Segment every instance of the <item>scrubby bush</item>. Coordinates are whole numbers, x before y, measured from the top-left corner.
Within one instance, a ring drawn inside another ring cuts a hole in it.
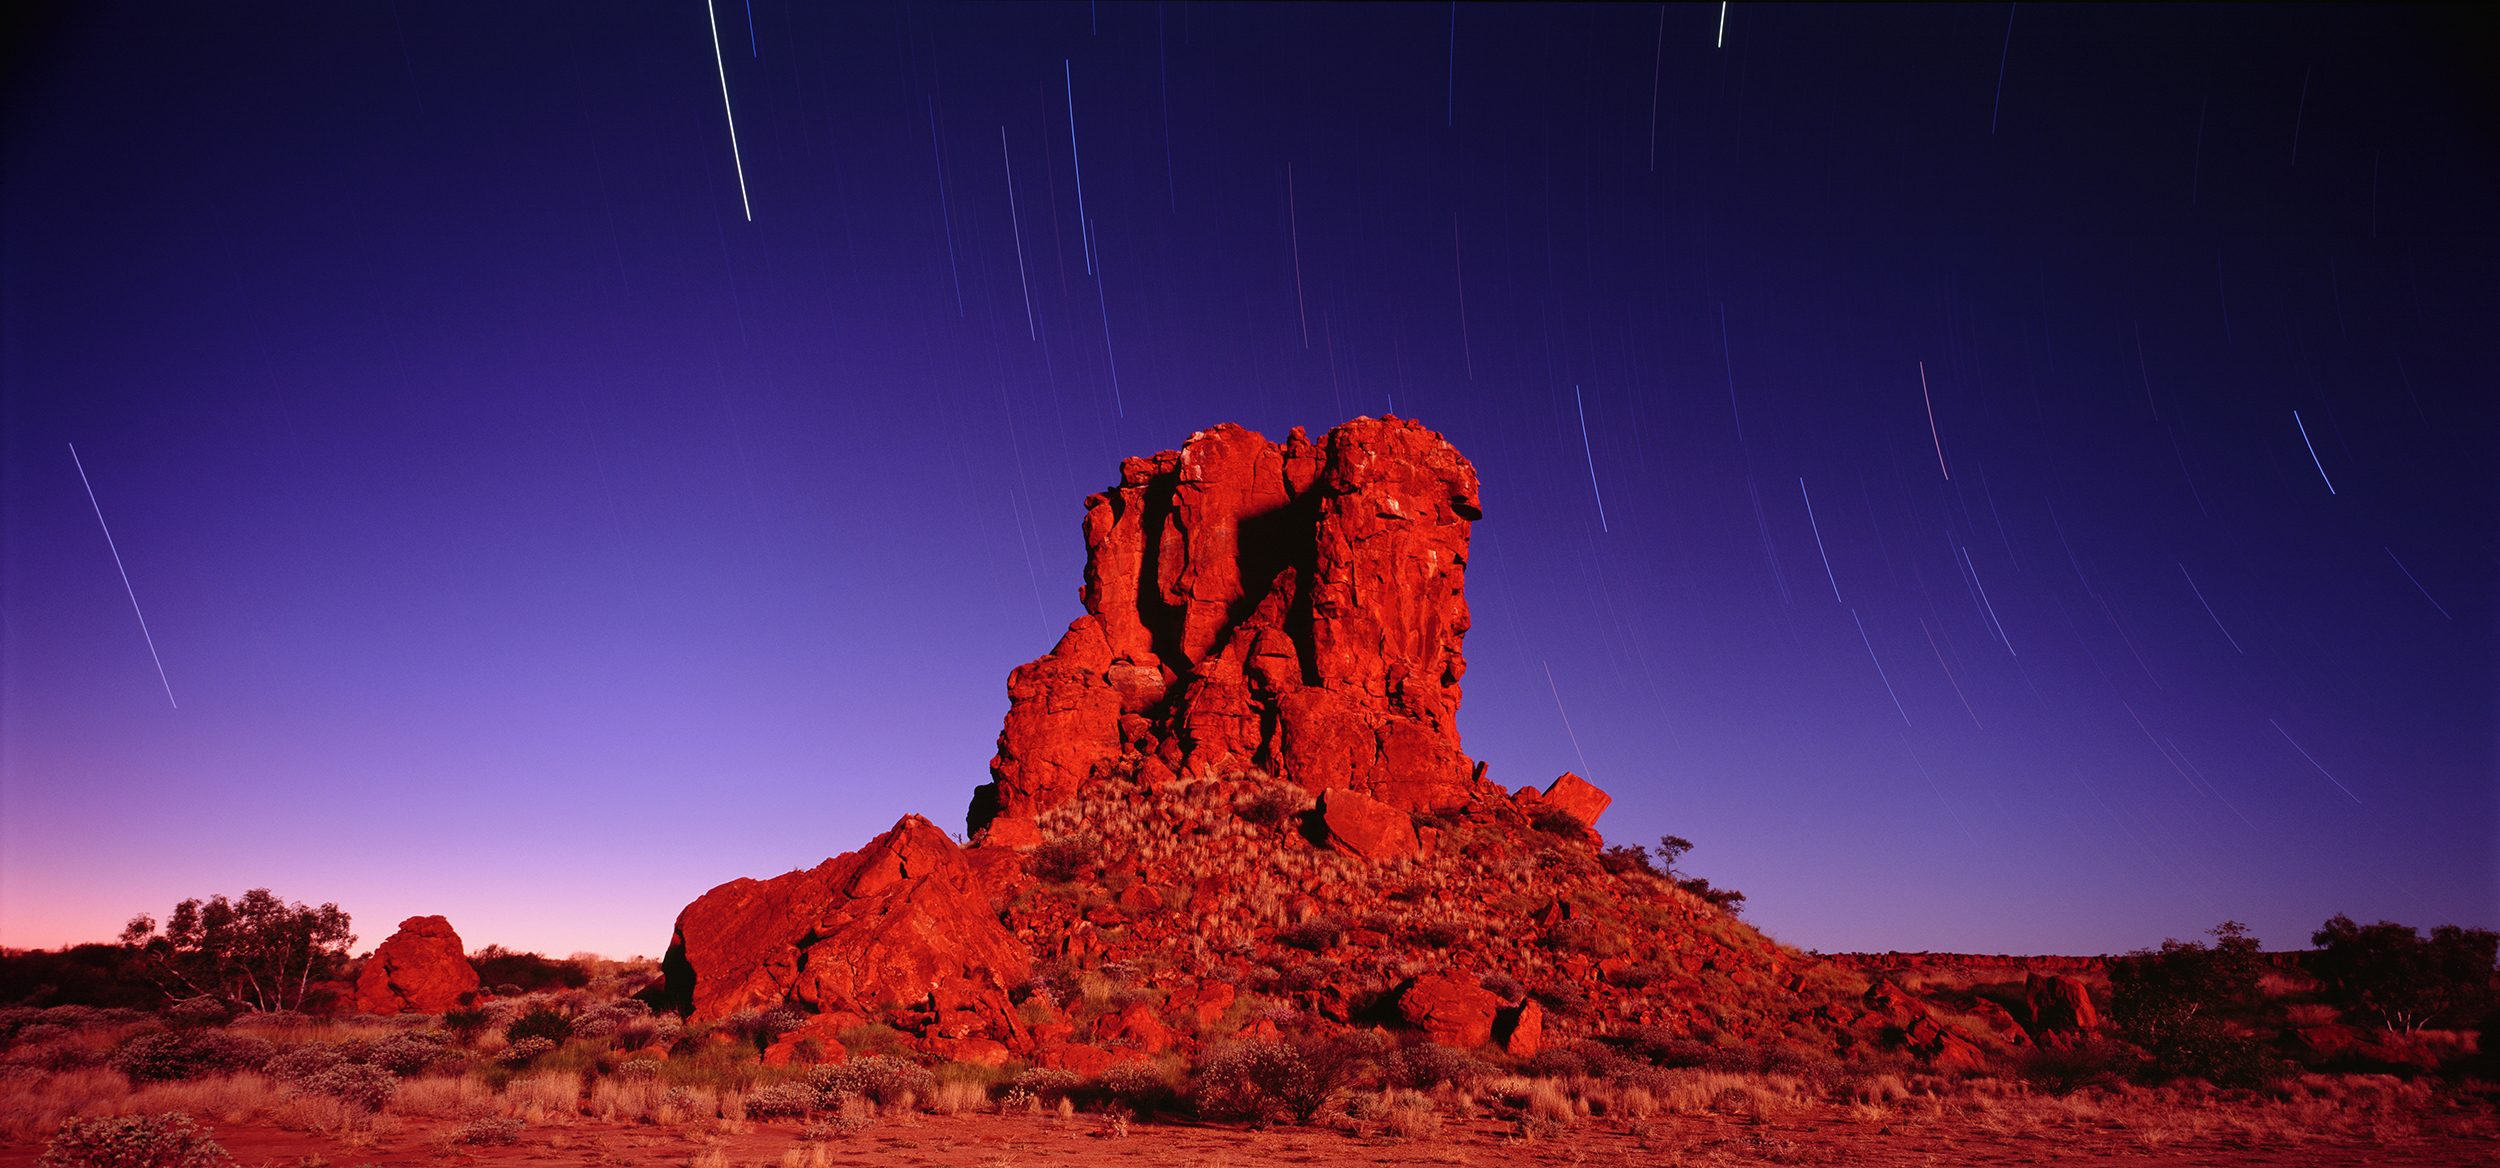
[[[453,1143],[472,1145],[505,1145],[517,1143],[524,1125],[518,1118],[491,1116],[474,1120],[455,1131],[451,1137]]]
[[[110,1059],[110,1065],[136,1082],[166,1082],[261,1069],[275,1055],[275,1047],[265,1040],[214,1029],[166,1031],[142,1036],[125,1045]]]
[[[375,1043],[365,1054],[364,1063],[403,1078],[421,1075],[436,1064],[454,1056],[454,1052],[446,1049],[435,1034],[400,1034]]]
[[[165,1114],[65,1119],[48,1143],[38,1163],[40,1168],[216,1168],[233,1163],[232,1157],[186,1115],[170,1112]]]
[[[1263,827],[1279,828],[1303,809],[1306,799],[1299,791],[1283,786],[1267,787],[1251,795],[1236,806],[1237,813],[1245,820]]]
[[[1280,1111],[1298,1123],[1308,1123],[1341,1091],[1355,1083],[1369,1059],[1382,1052],[1379,1039],[1363,1031],[1329,1036],[1301,1035],[1283,1039],[1250,1041],[1220,1048],[1200,1066],[1194,1089],[1200,1111],[1213,1117],[1260,1120]]]
[[[469,955],[483,985],[492,986],[496,995],[506,997],[547,990],[583,988],[591,982],[591,972],[580,961],[551,959],[534,952],[516,952],[497,944],[491,944]]]
[[[562,1044],[552,1039],[531,1037],[510,1043],[496,1058],[506,1066],[518,1067],[524,1066],[558,1049]]]
[[[398,1088],[398,1078],[376,1066],[343,1062],[301,1079],[300,1084],[303,1090],[334,1097],[368,1111],[379,1111]]]
[[[1010,1093],[1022,1091],[1038,1101],[1052,1102],[1065,1097],[1081,1085],[1082,1079],[1073,1072],[1061,1068],[1035,1067],[1019,1073],[1011,1082]]]
[[[506,1039],[516,1043],[529,1039],[546,1039],[559,1043],[573,1035],[573,1021],[549,1006],[541,1004],[518,1017],[505,1028]]]
[[[827,1096],[846,1093],[873,1100],[881,1105],[895,1103],[907,1094],[917,1096],[926,1095],[933,1078],[926,1069],[904,1058],[888,1055],[876,1055],[811,1068],[808,1083]]]
[[[1384,1077],[1394,1086],[1418,1089],[1430,1089],[1445,1082],[1463,1090],[1493,1075],[1493,1068],[1464,1051],[1430,1042],[1422,1042],[1386,1053],[1381,1061]]]
[[[1499,971],[1485,975],[1479,982],[1480,987],[1494,994],[1508,1003],[1516,1004],[1526,998],[1527,990],[1518,979],[1508,974]]]
[[[2290,1068],[2267,1054],[2261,1044],[2217,1016],[2255,1000],[2263,964],[2257,940],[2238,922],[2226,921],[2208,932],[2217,939],[2215,945],[2166,939],[2159,950],[2138,950],[2112,964],[2112,1016],[2122,1037],[2144,1050],[2148,1058],[2138,1073],[2156,1079],[2195,1078],[2230,1087],[2255,1087],[2284,1077]]]
[[[1336,914],[1320,914],[1278,932],[1274,939],[1280,944],[1312,951],[1323,951],[1340,943],[1351,926],[1345,918]]]
[[[1161,1067],[1149,1062],[1131,1061],[1112,1066],[1098,1076],[1095,1086],[1106,1103],[1127,1109],[1132,1115],[1145,1115],[1177,1109],[1181,1095],[1168,1073]]]
[[[273,1078],[298,1083],[349,1061],[339,1047],[324,1043],[308,1043],[277,1055],[264,1064],[263,1070]]]
[[[447,1011],[442,1017],[443,1026],[455,1039],[464,1045],[472,1041],[491,1024],[492,1016],[485,1008],[471,1007]]]
[[[1031,869],[1037,878],[1054,883],[1064,883],[1076,879],[1091,867],[1099,849],[1099,841],[1089,834],[1051,838],[1027,853]]]
[[[1465,937],[1465,928],[1453,919],[1435,919],[1418,922],[1408,928],[1405,934],[1410,943],[1432,948],[1446,948]]]
[[[807,1115],[821,1105],[821,1093],[804,1082],[784,1082],[761,1087],[748,1093],[745,1098],[746,1115],[752,1119],[766,1119],[800,1117]]]
[[[2018,1076],[2023,1082],[2056,1096],[2065,1096],[2085,1088],[2112,1088],[2129,1076],[2142,1058],[2136,1051],[2122,1044],[2103,1040],[2088,1040],[2061,1046],[2042,1046],[2025,1055],[2019,1063]]]
[[[803,1028],[809,1020],[809,1015],[797,1008],[785,1005],[763,1010],[752,1009],[741,1011],[721,1020],[717,1029],[752,1044],[760,1054],[769,1049],[782,1035]]]
[[[1651,875],[1659,875],[1645,847],[1638,845],[1617,845],[1605,848],[1598,857],[1601,868],[1611,874],[1641,873]]]

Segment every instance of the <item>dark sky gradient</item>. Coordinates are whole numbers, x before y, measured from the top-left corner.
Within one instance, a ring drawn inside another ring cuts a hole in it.
[[[1465,745],[1512,786],[1577,769],[1613,793],[1611,839],[1692,838],[1688,868],[1752,894],[1751,917],[1790,944],[1832,950],[2123,951],[2240,918],[2271,946],[2298,945],[2328,915],[2500,927],[2495,737],[2494,102],[2459,16],[2402,7],[2019,8],[1997,6],[1784,8],[1718,7],[832,6],[731,0],[718,27],[753,221],[746,219],[703,4],[84,5],[12,36],[6,127],[5,772],[0,778],[0,944],[101,940],[134,913],[255,886],[349,910],[369,947],[406,914],[445,912],[470,944],[657,954],[678,908],[714,883],[817,863],[916,811],[957,829],[1004,713],[1004,677],[1077,615],[1080,501],[1137,456],[1229,420],[1271,435],[1394,411],[1441,430],[1480,468]],[[163,662],[162,684],[68,448],[75,443]]]

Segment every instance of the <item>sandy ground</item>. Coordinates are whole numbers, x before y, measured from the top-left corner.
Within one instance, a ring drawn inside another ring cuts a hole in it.
[[[217,1126],[216,1138],[242,1168],[526,1168],[580,1164],[589,1168],[827,1168],[871,1165],[910,1168],[1013,1168],[1020,1165],[1257,1166],[1276,1164],[1561,1165],[1798,1164],[1916,1165],[2114,1163],[2153,1165],[2377,1165],[2500,1166],[2500,1142],[2404,1127],[2361,1136],[2255,1135],[2185,1113],[2166,1123],[2082,1121],[2051,1126],[1970,1115],[1866,1119],[1837,1111],[1763,1123],[1723,1116],[1663,1116],[1639,1126],[1588,1118],[1547,1138],[1522,1139],[1514,1122],[1449,1120],[1435,1139],[1405,1141],[1320,1128],[1249,1128],[1189,1123],[1136,1123],[1125,1137],[1105,1135],[1094,1117],[917,1116],[883,1121],[857,1136],[816,1145],[800,1142],[797,1123],[727,1123],[707,1138],[659,1127],[582,1120],[528,1129],[511,1145],[475,1147],[449,1143],[450,1121],[408,1121],[396,1132],[353,1142],[270,1127]],[[0,1146],[0,1168],[31,1168],[41,1153],[39,1144]]]

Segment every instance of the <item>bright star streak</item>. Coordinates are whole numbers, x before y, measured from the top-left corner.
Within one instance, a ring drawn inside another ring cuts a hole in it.
[[[1724,49],[1724,33],[1727,15],[1728,3],[1723,0],[1717,36],[1717,48]]]
[[[1601,522],[1601,531],[1609,531],[1605,518],[1602,500],[1602,493],[1599,489],[1586,427],[1585,408],[1581,400],[1581,388],[1575,384],[1575,407],[1579,412],[1579,418],[1584,444],[1584,452],[1587,462],[1592,484],[1592,488]]]
[[[1837,602],[1842,602],[1832,570],[1819,533],[1819,525],[1812,511],[1810,495],[1807,491],[1805,480],[1801,477],[1799,481],[1801,493],[1804,499],[1810,522],[1818,547],[1818,552],[1822,559]]]
[[[1912,725],[1900,703],[1897,694],[1890,685],[1889,680],[1872,647],[1871,642],[1856,611],[1851,609],[1853,620],[1856,624],[1873,663],[1890,697],[1895,703],[1897,711],[1903,719],[1906,726]]]
[[[743,175],[743,167],[735,130],[734,111],[731,105],[717,27],[716,14],[712,0],[707,0],[707,15],[715,47],[716,67],[719,75],[724,102],[724,108],[733,150],[733,160],[741,190],[742,208],[748,221],[752,222],[752,212]]]
[[[2308,761],[2335,785],[2357,804],[2362,803],[2356,796],[2320,764],[2285,731],[2277,722],[2270,718],[2269,723]]]
[[[1939,465],[1945,479],[1949,481],[1950,475],[1941,447],[1940,433],[1937,428],[1933,412],[1932,399],[1922,361],[1918,365],[1922,386],[1922,393],[1931,427],[1931,438],[1934,442],[1939,458]]]
[[[164,686],[170,704],[178,711],[178,706],[170,689],[170,685],[148,628],[124,566],[118,555],[118,549],[106,523],[91,485],[83,469],[83,463],[76,453],[74,444],[70,444],[69,449],[99,521],[99,525],[105,537],[132,604],[153,660],[160,672],[160,681]]]
[[[2337,494],[2330,478],[2323,469],[2322,463],[2319,459],[2297,411],[2295,409],[2294,414],[2296,424],[2313,459],[2313,465],[2317,468],[2331,495]]]

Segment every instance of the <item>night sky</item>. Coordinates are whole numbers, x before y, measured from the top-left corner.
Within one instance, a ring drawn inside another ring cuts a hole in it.
[[[1512,787],[1580,771],[1616,798],[1599,827],[1615,842],[1696,841],[1685,867],[1750,894],[1749,917],[1786,943],[1824,950],[2120,953],[2236,918],[2286,948],[2331,916],[2500,927],[2496,650],[2494,96],[2461,16],[2388,6],[1767,8],[1671,7],[722,5],[701,3],[72,5],[9,36],[5,173],[5,726],[0,728],[0,945],[107,940],[132,914],[247,887],[347,909],[369,949],[405,915],[446,913],[470,945],[657,955],[679,907],[718,882],[816,864],[916,812],[958,831],[1005,711],[1004,679],[1078,615],[1081,501],[1139,456],[1226,421],[1267,434],[1393,412],[1445,433],[1478,467],[1464,745]]]

